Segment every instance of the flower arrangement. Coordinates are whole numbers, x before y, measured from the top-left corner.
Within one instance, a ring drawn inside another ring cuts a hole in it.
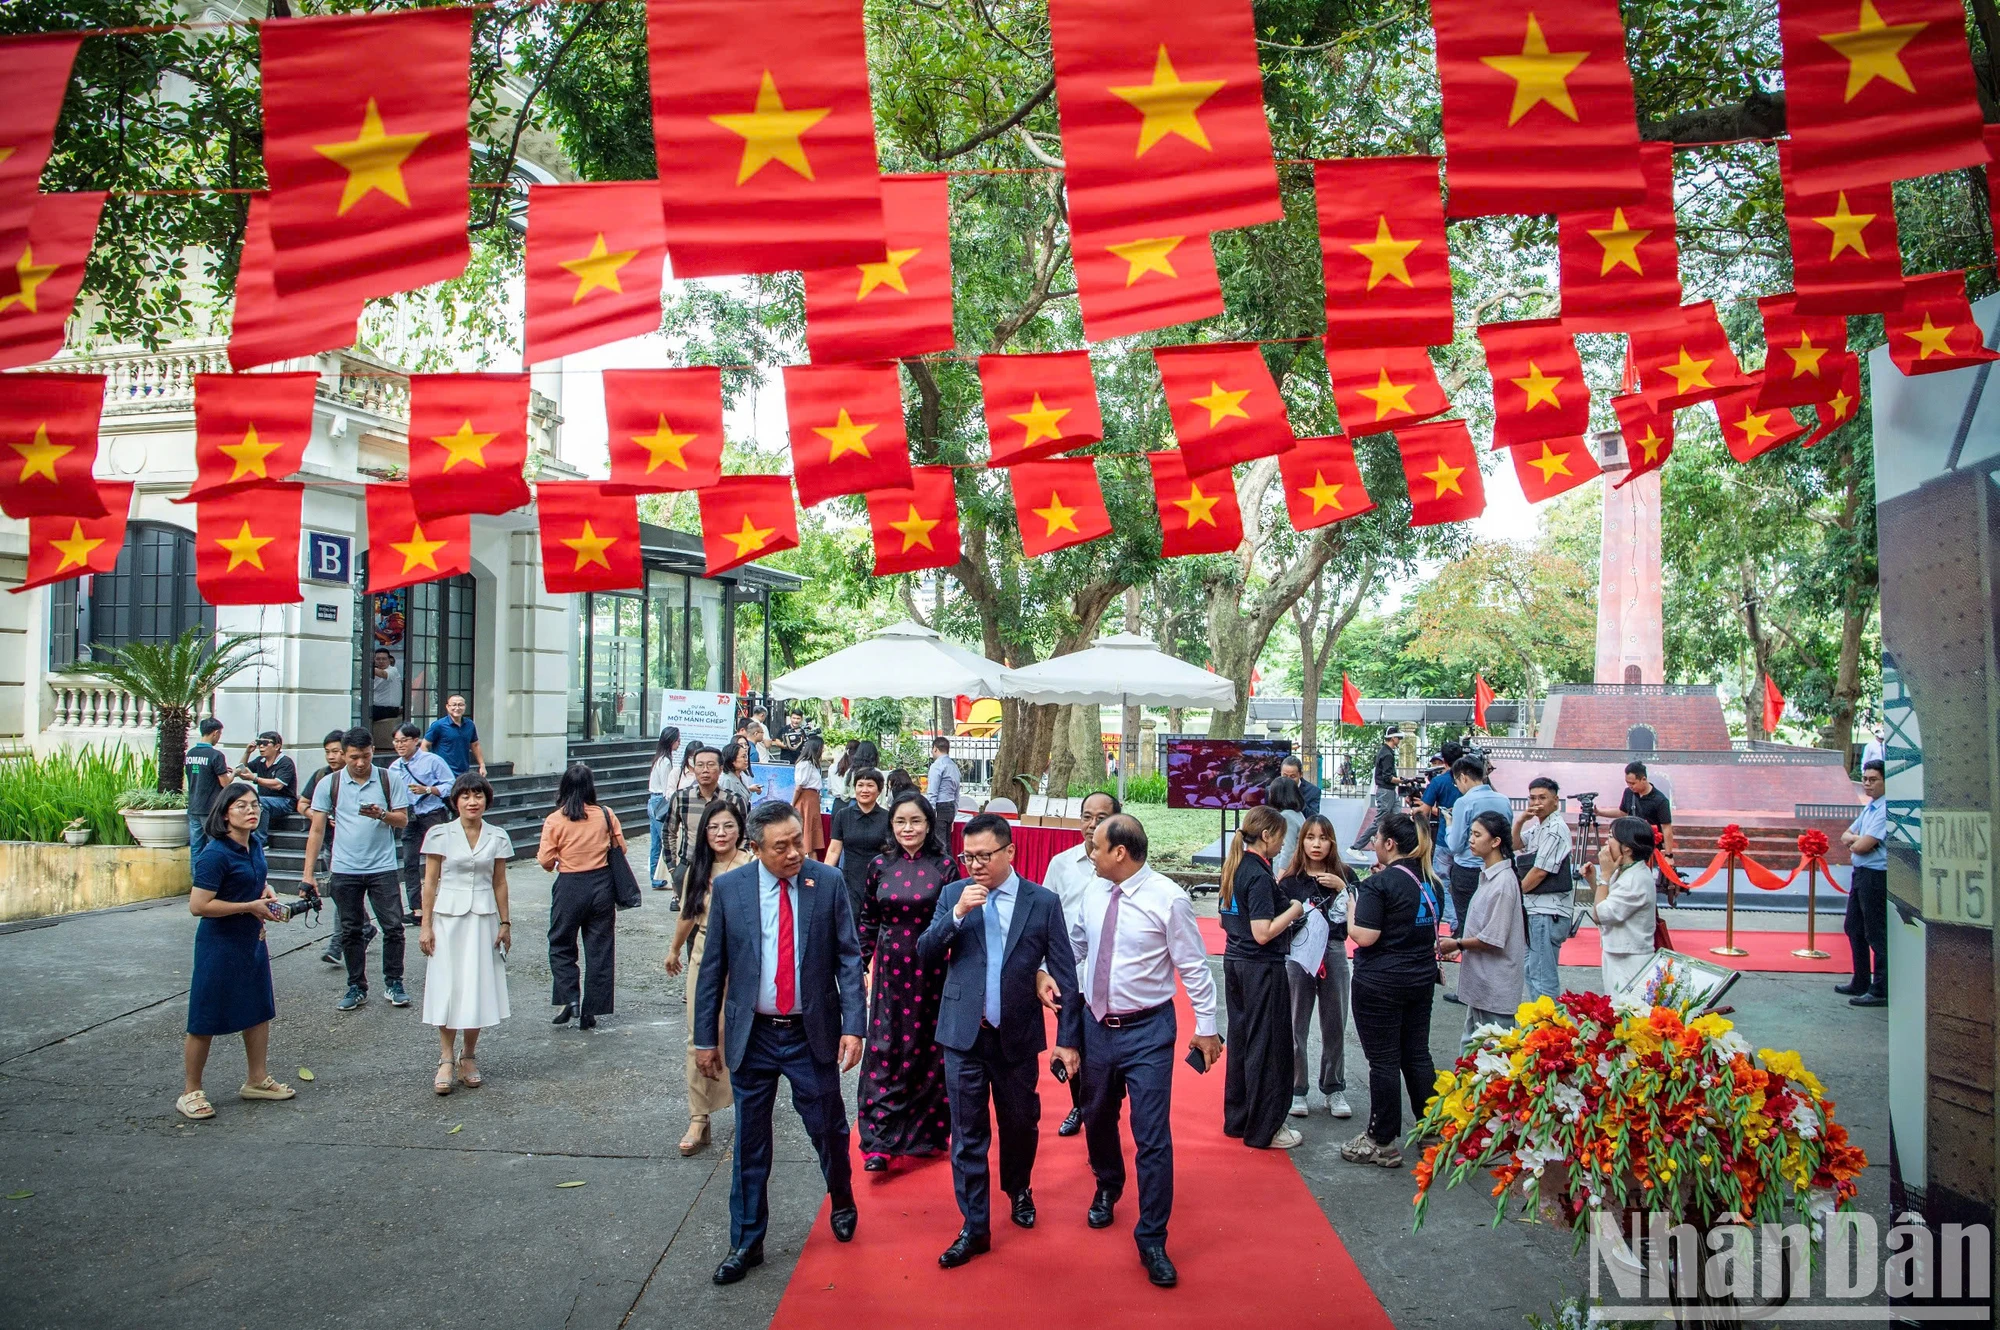
[[[1622,1011],[1600,993],[1569,993],[1521,1005],[1515,1028],[1488,1027],[1478,1045],[1437,1077],[1436,1091],[1413,1135],[1435,1139],[1417,1164],[1416,1223],[1420,1226],[1433,1185],[1455,1186],[1483,1168],[1495,1178],[1496,1225],[1506,1212],[1509,1190],[1518,1180],[1528,1204],[1548,1202],[1582,1239],[1586,1211],[1658,1210],[1712,1225],[1731,1215],[1750,1222],[1778,1221],[1850,1205],[1867,1158],[1833,1117],[1834,1105],[1795,1051],[1756,1050],[1719,1014],[1686,1019],[1664,974],[1655,1005]]]
[[[1735,856],[1743,854],[1749,847],[1749,839],[1738,824],[1727,824],[1717,839],[1717,844],[1720,851],[1726,855]]]

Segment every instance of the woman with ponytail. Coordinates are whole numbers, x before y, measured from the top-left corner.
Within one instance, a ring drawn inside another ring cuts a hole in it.
[[[1527,949],[1525,904],[1512,861],[1512,833],[1507,817],[1491,808],[1476,812],[1466,838],[1469,851],[1482,860],[1478,883],[1456,936],[1439,942],[1440,956],[1460,955],[1459,993],[1467,1009],[1462,1045],[1469,1048],[1478,1029],[1490,1025],[1513,1026],[1524,988]]]
[[[1585,865],[1586,877],[1593,887],[1594,913],[1600,932],[1602,982],[1607,993],[1615,993],[1628,980],[1645,971],[1655,951],[1654,941],[1657,921],[1656,878],[1652,863],[1657,847],[1653,827],[1641,818],[1620,816],[1613,823],[1595,864]]]
[[[1344,1160],[1394,1169],[1402,1168],[1400,1089],[1407,1093],[1413,1114],[1420,1118],[1436,1077],[1429,1042],[1433,990],[1440,979],[1436,956],[1439,894],[1426,882],[1426,856],[1418,821],[1399,811],[1380,819],[1372,845],[1379,869],[1356,888],[1347,931],[1357,945],[1349,995],[1357,1034],[1369,1065],[1370,1108],[1367,1128],[1340,1149]]]
[[[1254,1148],[1292,1149],[1302,1141],[1299,1133],[1285,1125],[1293,1081],[1290,997],[1285,971],[1291,930],[1303,919],[1305,906],[1288,898],[1278,885],[1271,862],[1285,842],[1288,826],[1281,813],[1265,805],[1249,808],[1232,843],[1220,877],[1219,914],[1227,940],[1224,963],[1228,1032],[1232,1045],[1225,1062],[1224,1133]]]

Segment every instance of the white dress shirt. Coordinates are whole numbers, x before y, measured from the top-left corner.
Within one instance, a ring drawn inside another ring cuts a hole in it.
[[[799,979],[805,942],[805,925],[800,905],[798,877],[791,878],[788,893],[791,902],[794,925],[794,992],[799,1006],[790,1012],[781,1012],[777,1003],[776,973],[778,961],[779,879],[759,861],[757,867],[760,889],[761,961],[755,1011],[767,1015],[796,1015],[802,1012],[804,997]]]
[[[648,795],[670,796],[678,790],[681,774],[681,752],[677,748],[675,752],[654,762],[649,774]]]
[[[1096,870],[1087,853],[1088,843],[1081,843],[1054,856],[1046,869],[1044,885],[1059,896],[1066,925],[1073,925],[1079,917],[1082,898],[1087,887],[1096,877]]]
[[[1080,986],[1088,1003],[1092,998],[1099,937],[1113,889],[1123,891],[1111,963],[1108,1012],[1091,1009],[1097,1018],[1146,1010],[1173,1000],[1176,969],[1195,1013],[1197,1036],[1216,1033],[1216,997],[1205,946],[1189,898],[1175,883],[1146,866],[1118,886],[1095,876],[1083,891],[1078,915],[1068,920]]]

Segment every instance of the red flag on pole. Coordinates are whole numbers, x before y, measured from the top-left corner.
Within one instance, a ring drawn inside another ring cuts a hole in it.
[[[28,519],[28,550],[24,581],[9,590],[17,594],[37,587],[96,573],[113,572],[123,547],[134,484],[104,482],[98,488],[107,512],[98,518],[37,516]]]
[[[1341,683],[1341,724],[1360,726],[1365,724],[1360,708],[1360,695],[1358,690],[1344,671]]]
[[[1283,453],[1295,443],[1285,408],[1260,347],[1254,343],[1212,343],[1203,345],[1155,348],[1153,352],[1188,475],[1201,476],[1242,462]]]
[[[17,252],[36,205],[40,178],[49,153],[81,37],[39,37],[15,36],[0,42],[0,84],[9,94],[0,104],[0,256]]]
[[[7,376],[0,398],[0,511],[13,518],[45,517],[102,518],[108,510],[94,478],[104,397],[103,374],[36,373]]]
[[[1424,346],[1449,344],[1453,331],[1452,284],[1436,157],[1382,157],[1315,162],[1314,171],[1324,281],[1327,346],[1364,350],[1389,345]]]
[[[0,249],[0,369],[9,369],[53,358],[62,348],[64,328],[80,290],[106,192],[45,193],[36,197],[26,232],[17,232],[12,246]]]
[[[319,375],[315,372],[247,375],[198,374],[194,395],[196,481],[181,503],[288,477],[298,471],[312,433]]]
[[[750,691],[750,681],[746,670],[739,670],[739,695],[747,695]]]
[[[532,185],[528,192],[528,215],[524,265],[526,274],[524,362],[531,365],[659,329],[666,245],[657,184],[653,180]]]
[[[949,176],[942,174],[883,176],[882,200],[887,250],[886,260],[805,272],[806,343],[813,363],[890,360],[952,350],[954,339],[949,221]]]
[[[1784,711],[1786,700],[1771,676],[1767,673],[1763,679],[1762,728],[1767,735],[1775,733]]]
[[[1487,708],[1495,699],[1494,691],[1482,675],[1476,672],[1474,682],[1474,725],[1482,730],[1488,728]]]

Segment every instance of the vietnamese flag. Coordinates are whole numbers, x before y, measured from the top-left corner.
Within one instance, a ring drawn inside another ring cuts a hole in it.
[[[1783,0],[1779,7],[1787,122],[1793,167],[1803,192],[1818,194],[1983,164],[1988,160],[1965,27],[1965,12],[1958,0]]]
[[[1493,440],[1495,448],[1506,448],[1547,439],[1574,436],[1589,430],[1590,394],[1573,336],[1561,318],[1483,325],[1478,330],[1492,379],[1494,408]]]
[[[1162,531],[1162,555],[1167,558],[1234,552],[1243,541],[1243,525],[1232,475],[1225,468],[1206,475],[1190,475],[1183,452],[1170,451],[1146,454],[1152,473],[1155,501]]]
[[[1792,251],[1796,307],[1801,313],[1824,315],[1878,313],[1897,308],[1903,298],[1902,265],[1892,187],[1889,183],[1856,186],[1820,195],[1801,194],[1791,170],[1794,155],[1791,144],[1779,144],[1785,218]]]
[[[330,287],[346,298],[383,296],[459,276],[469,260],[469,71],[472,13],[468,9],[438,8],[390,13],[265,20],[259,23],[264,124],[263,161],[270,184],[270,229],[276,257],[274,281],[281,298]]]
[[[544,585],[549,595],[641,588],[645,579],[636,496],[610,493],[602,484],[579,481],[538,481],[535,486]]]
[[[660,329],[661,291],[667,244],[655,181],[619,181],[598,183],[536,184],[529,188],[525,251],[526,297],[524,363],[534,364]]]
[[[365,486],[368,542],[367,591],[372,594],[471,572],[470,516],[462,515],[424,520],[415,512],[408,485],[376,483]]]
[[[1072,231],[1072,262],[1086,340],[1099,341],[1180,325],[1223,314],[1225,305],[1207,233],[1163,233],[1145,228],[1121,233]]]
[[[794,477],[801,506],[810,508],[835,496],[866,493],[883,488],[909,489],[913,482],[897,370],[893,364],[860,366],[789,366],[783,369]]]
[[[1681,319],[1675,325],[1634,330],[1629,340],[1629,351],[1640,373],[1643,391],[1655,410],[1674,409],[1715,398],[1751,383],[1742,372],[1719,321],[1713,300],[1683,307]]]
[[[1452,408],[1439,383],[1428,351],[1422,348],[1385,348],[1369,350],[1327,350],[1325,357],[1342,429],[1351,437],[1360,437],[1438,415]]]
[[[1908,277],[1903,307],[1884,315],[1884,330],[1892,361],[1905,376],[1947,371],[2000,359],[2000,353],[1984,347],[1985,332],[1973,315],[1961,270]]]
[[[1569,491],[1602,473],[1588,438],[1579,435],[1561,439],[1543,440],[1518,446],[1509,450],[1516,476],[1528,503],[1539,503]]]
[[[1758,300],[1767,351],[1759,406],[1810,405],[1823,400],[1848,352],[1845,318],[1833,316],[1799,314],[1793,295],[1775,295]]]
[[[1397,429],[1396,436],[1412,506],[1412,527],[1468,520],[1479,516],[1485,507],[1482,477],[1466,422],[1454,419]]]
[[[16,253],[29,227],[38,198],[39,181],[50,151],[76,54],[83,40],[80,36],[16,36],[0,39],[0,87],[6,87],[9,96],[0,103],[0,255]]]
[[[1564,212],[1558,219],[1562,319],[1575,331],[1627,331],[1646,323],[1675,322],[1682,300],[1674,203],[1673,149],[1670,144],[1646,143],[1638,152],[1646,184],[1645,198],[1635,203],[1601,210]]]
[[[1782,718],[1786,703],[1786,699],[1768,673],[1763,678],[1762,701],[1762,728],[1768,735],[1775,732]]]
[[[1360,726],[1366,723],[1360,711],[1360,695],[1358,690],[1344,671],[1341,686],[1341,724]]]
[[[602,372],[609,459],[609,492],[636,494],[700,490],[720,478],[724,443],[721,369],[708,366],[657,370],[607,370]]]
[[[1279,466],[1289,518],[1295,530],[1304,532],[1370,511],[1375,505],[1367,492],[1349,438],[1337,435],[1297,440],[1295,447],[1279,456]]]
[[[977,363],[989,441],[989,467],[1000,468],[1098,443],[1104,430],[1088,353],[1082,350],[1044,353],[983,355]]]
[[[1200,234],[1282,220],[1283,210],[1265,109],[1252,8],[1247,0],[1195,5],[1164,5],[1145,0],[1050,0],[1049,19],[1069,216],[1076,229],[1098,233],[1138,227]]]
[[[730,475],[697,493],[707,576],[714,576],[760,557],[799,547],[799,535],[791,479],[782,475]]]
[[[1449,216],[1469,217],[1503,213],[1559,213],[1640,203],[1646,194],[1631,76],[1626,61],[1625,32],[1617,0],[1579,0],[1563,6],[1538,5],[1532,0],[1434,0],[1431,7],[1442,96]]]
[[[1612,485],[1618,489],[1642,475],[1659,470],[1670,457],[1674,442],[1674,423],[1672,410],[1654,411],[1642,394],[1634,392],[1612,398],[1611,403],[1618,422],[1628,468],[1627,474]]]
[[[196,480],[185,497],[175,502],[188,502],[281,479],[299,471],[312,432],[319,374],[313,372],[246,375],[196,374],[194,396]]]
[[[212,605],[272,605],[300,603],[299,554],[303,485],[296,482],[272,482],[252,488],[243,488],[200,501],[196,507],[196,578],[199,594]]]
[[[673,272],[677,278],[829,268],[888,261],[861,6],[849,0],[770,0],[749,12],[733,0],[650,0],[647,11],[651,103],[658,173]]]
[[[1473,718],[1475,726],[1481,729],[1488,728],[1487,709],[1495,699],[1494,691],[1482,675],[1476,672],[1474,680],[1473,699]]]
[[[280,298],[275,285],[275,255],[270,234],[268,193],[250,195],[244,238],[235,285],[228,353],[231,368],[237,371],[350,346],[358,339],[358,322],[369,297],[359,291],[344,293],[334,284]]]
[[[28,518],[27,561],[24,581],[8,589],[16,594],[38,587],[91,574],[113,572],[122,552],[134,484],[105,482],[98,487],[107,512],[100,518],[41,516]]]
[[[881,576],[957,565],[960,555],[960,534],[953,470],[950,466],[914,467],[912,487],[869,491],[867,505],[874,550],[874,575]]]
[[[44,516],[92,518],[105,516],[107,509],[92,473],[98,452],[105,377],[98,374],[39,373],[7,376],[0,394],[0,512],[17,519]]]
[[[1453,335],[1452,285],[1436,157],[1381,157],[1315,162],[1314,175],[1325,291],[1326,345],[1359,351],[1384,346],[1448,345]]]
[[[1833,388],[1826,400],[1813,403],[1818,426],[1800,444],[1801,448],[1812,448],[1855,418],[1855,409],[1861,399],[1860,365],[1858,356],[1849,354],[1842,357],[1839,367],[1829,370],[1829,380]]]
[[[0,370],[48,361],[62,350],[65,326],[80,289],[106,195],[104,191],[39,194],[26,232],[0,251]]]
[[[1109,535],[1112,529],[1093,458],[1083,457],[1023,462],[1009,468],[1019,529],[1025,556],[1033,558]]]
[[[1216,343],[1154,349],[1153,354],[1164,386],[1168,407],[1188,474],[1199,476],[1242,462],[1281,453],[1295,442],[1278,388],[1257,343]]]
[[[952,350],[955,344],[949,224],[949,177],[943,174],[883,177],[882,204],[888,254],[884,260],[809,271],[804,274],[807,346],[814,363],[890,360]]]
[[[531,497],[522,473],[528,451],[526,428],[531,392],[528,374],[469,374],[414,375],[410,377],[409,486],[415,510],[426,519],[472,513],[499,515],[527,505]]]
[[[1746,463],[1807,433],[1788,408],[1759,405],[1760,376],[1753,376],[1751,385],[1715,398],[1715,409],[1730,453],[1738,463]]]

